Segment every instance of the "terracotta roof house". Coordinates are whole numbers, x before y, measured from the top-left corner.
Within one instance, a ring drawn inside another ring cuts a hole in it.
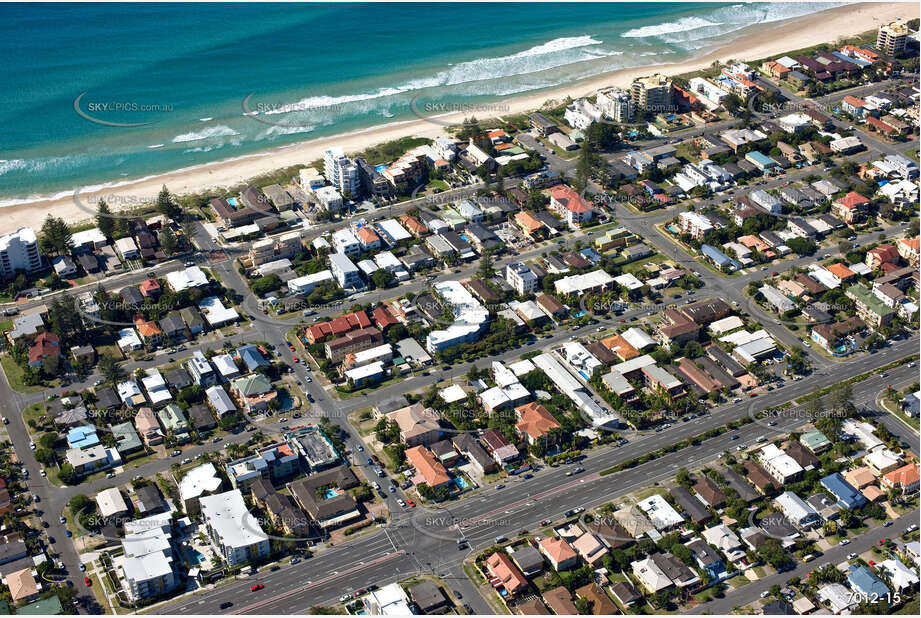
[[[626,361],[640,356],[640,352],[634,348],[622,335],[616,335],[601,340],[600,343],[609,349],[622,361]]]
[[[28,351],[28,363],[29,367],[43,367],[50,359],[53,361],[60,358],[60,341],[55,333],[47,332],[41,332],[32,342]]]
[[[405,451],[407,461],[416,471],[417,475],[413,480],[417,485],[423,482],[431,488],[435,489],[449,485],[451,482],[451,478],[446,469],[430,450],[424,446],[420,445]]]
[[[913,493],[918,491],[919,487],[919,464],[907,464],[886,474],[881,477],[880,482],[884,487],[896,489],[900,489],[905,493]]]
[[[504,553],[496,552],[487,558],[485,562],[485,567],[489,576],[489,583],[495,588],[504,590],[508,595],[513,596],[525,591],[528,587],[528,583],[525,577],[512,562],[510,558]]]
[[[4,579],[9,589],[13,603],[29,603],[38,599],[40,588],[30,568],[26,568],[6,575]]]
[[[534,444],[553,429],[562,427],[554,417],[541,405],[537,403],[531,402],[515,408],[516,417],[519,419],[515,426],[519,433],[527,439],[529,443]]]
[[[560,571],[569,570],[576,567],[578,563],[578,555],[566,541],[558,537],[548,537],[543,539],[539,543],[539,549],[543,555],[547,558],[555,570]]]

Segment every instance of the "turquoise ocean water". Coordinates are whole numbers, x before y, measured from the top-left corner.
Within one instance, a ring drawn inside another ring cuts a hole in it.
[[[242,155],[298,141],[414,118],[411,102],[421,111],[487,102],[557,86],[626,67],[684,60],[733,38],[733,33],[752,24],[774,22],[827,8],[829,4],[733,3],[429,4],[0,4],[0,205],[68,192],[75,188],[114,183]]]

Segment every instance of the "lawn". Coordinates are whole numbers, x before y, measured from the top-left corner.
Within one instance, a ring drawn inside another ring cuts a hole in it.
[[[23,383],[24,371],[8,354],[0,354],[0,365],[6,375],[11,388],[19,392],[32,393],[46,390],[47,386],[28,386]]]

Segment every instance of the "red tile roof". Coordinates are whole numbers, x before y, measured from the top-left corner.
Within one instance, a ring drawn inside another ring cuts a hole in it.
[[[541,405],[537,403],[531,402],[514,409],[519,420],[516,424],[517,430],[533,439],[537,439],[546,434],[552,429],[561,427],[554,417]]]
[[[425,483],[432,488],[438,487],[450,482],[450,476],[445,468],[429,449],[422,445],[405,450],[405,455],[408,462],[415,469],[418,474],[422,476]]]
[[[56,357],[60,355],[60,342],[57,336],[53,333],[47,332],[43,332],[34,339],[28,351],[28,360],[30,364],[42,361],[47,358],[52,357]]]
[[[869,204],[869,199],[854,191],[848,193],[837,201],[846,208],[851,209],[862,207]]]
[[[557,185],[550,189],[551,197],[564,206],[568,211],[576,213],[583,213],[591,210],[591,206],[587,204],[575,190],[565,185]]]
[[[398,324],[398,321],[386,306],[381,305],[374,309],[371,316],[378,328],[383,331],[387,327]]]

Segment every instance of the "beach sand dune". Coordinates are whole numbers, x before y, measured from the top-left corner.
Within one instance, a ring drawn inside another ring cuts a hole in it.
[[[39,228],[46,215],[52,214],[74,224],[89,218],[86,208],[92,209],[100,196],[116,196],[109,201],[115,210],[119,204],[139,204],[154,199],[164,183],[175,194],[195,193],[209,188],[234,186],[245,180],[276,169],[316,161],[332,145],[342,146],[349,153],[361,151],[369,146],[409,135],[433,138],[443,133],[444,123],[461,122],[464,114],[440,117],[438,123],[421,119],[372,128],[350,134],[307,141],[227,161],[220,161],[190,169],[172,172],[135,181],[120,182],[118,186],[91,193],[80,192],[81,209],[72,197],[42,200],[0,208],[0,231],[10,231],[23,226]],[[601,88],[614,85],[628,86],[635,77],[658,72],[675,75],[705,68],[714,62],[732,59],[750,61],[862,33],[898,18],[918,18],[919,8],[917,3],[862,3],[830,9],[778,24],[752,27],[739,32],[739,36],[729,44],[703,56],[680,63],[627,69],[599,76],[586,81],[531,95],[518,97],[501,102],[511,115],[539,108],[547,100],[590,95]]]

